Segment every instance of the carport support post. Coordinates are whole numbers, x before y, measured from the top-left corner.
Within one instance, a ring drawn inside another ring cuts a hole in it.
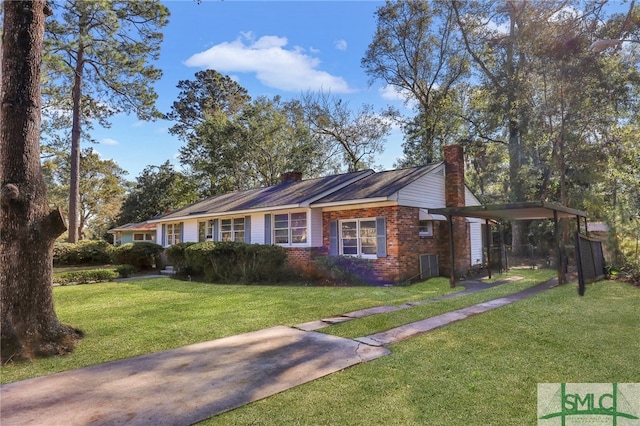
[[[561,245],[561,238],[559,234],[559,229],[558,214],[556,209],[553,213],[554,215],[554,231],[556,240],[557,250],[557,265],[558,285],[562,285],[565,281],[565,277],[563,265],[563,251]]]
[[[490,279],[492,278],[491,265],[491,236],[490,221],[486,218],[485,223],[486,242],[487,252],[487,266],[488,278]]]
[[[577,226],[577,232],[580,233],[581,221],[581,220],[580,216],[576,216]],[[587,233],[587,226],[586,217],[585,220],[585,236]]]
[[[447,218],[448,222],[449,234],[450,260],[450,287],[455,289],[455,270],[454,251],[453,224],[451,215],[448,215]]]

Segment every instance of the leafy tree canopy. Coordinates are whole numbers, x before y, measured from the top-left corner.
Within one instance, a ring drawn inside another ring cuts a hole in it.
[[[47,26],[44,63],[45,111],[50,118],[44,128],[52,132],[51,142],[59,148],[66,146],[66,134],[70,134],[71,145],[69,213],[69,242],[76,242],[78,225],[80,141],[83,137],[90,140],[89,129],[94,121],[106,127],[110,126],[108,118],[120,112],[135,113],[140,119],[147,120],[161,117],[155,106],[156,95],[152,83],[161,77],[161,71],[149,64],[158,57],[163,36],[160,30],[168,21],[169,10],[157,0],[143,1],[105,1],[64,0],[53,2],[53,15]]]
[[[116,221],[116,225],[123,225],[129,223],[143,222],[165,212],[193,203],[199,199],[194,182],[181,173],[175,170],[168,160],[160,166],[147,166],[140,175],[136,178],[136,182],[130,192],[126,195],[119,215]]]

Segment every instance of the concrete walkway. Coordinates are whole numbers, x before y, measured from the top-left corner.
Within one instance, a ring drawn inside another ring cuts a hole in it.
[[[0,422],[2,426],[27,425],[188,425],[366,361],[372,360],[390,353],[385,345],[409,338],[442,326],[520,300],[556,285],[553,280],[514,294],[440,315],[380,333],[352,340],[304,330],[304,324],[293,328],[280,326],[156,353],[8,384],[0,387]],[[378,313],[376,308],[351,313],[352,318]],[[474,285],[470,282],[467,290],[471,291]]]
[[[557,279],[556,279],[537,285],[510,295],[456,310],[452,311],[375,334],[354,339],[355,340],[373,346],[381,346],[394,343],[431,331],[435,329],[467,318],[471,316],[486,312],[512,303],[553,287],[557,285]]]
[[[336,324],[371,315],[396,311],[410,308],[447,299],[458,297],[498,286],[507,283],[524,279],[520,276],[514,276],[490,283],[486,283],[481,281],[473,280],[463,281],[460,285],[464,286],[465,290],[447,294],[424,300],[408,302],[402,305],[380,306],[365,309],[347,313],[341,315],[336,317],[331,317],[294,326],[296,328],[306,331],[313,331]]]

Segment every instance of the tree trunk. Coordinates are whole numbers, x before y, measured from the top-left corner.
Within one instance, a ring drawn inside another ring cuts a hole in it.
[[[48,205],[46,187],[41,170],[39,140],[41,111],[40,80],[45,18],[51,11],[45,0],[27,1],[4,1],[4,31],[2,41],[2,66],[0,128],[0,297],[0,357],[3,362],[69,352],[83,333],[59,322],[54,310],[52,287],[52,250],[55,239],[67,229],[60,210],[51,211]]]
[[[79,200],[80,159],[81,153],[80,147],[81,129],[81,124],[80,120],[81,112],[82,80],[83,72],[84,50],[82,40],[78,49],[73,89],[72,90],[72,99],[73,103],[72,114],[71,149],[70,170],[70,186],[69,209],[68,215],[69,219],[68,243],[78,243],[80,231],[78,224]]]

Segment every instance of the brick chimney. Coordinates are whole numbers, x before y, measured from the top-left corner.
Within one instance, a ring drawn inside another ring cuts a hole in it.
[[[459,145],[444,146],[445,177],[445,199],[446,207],[462,207],[466,206],[465,199],[464,162],[463,147]],[[454,251],[454,261],[455,275],[459,276],[466,273],[471,268],[470,234],[467,225],[466,218],[453,216],[452,219]],[[446,253],[442,253],[445,259],[450,258],[448,248],[449,244],[448,229],[444,233],[446,236]],[[445,273],[449,274],[449,268],[450,262],[446,261],[443,268]]]
[[[459,145],[449,145],[444,147],[445,177],[445,199],[446,207],[461,207],[465,205],[464,163],[463,148]]]
[[[302,180],[302,172],[296,171],[288,171],[290,172],[286,172],[281,175],[281,181],[282,183],[287,182],[298,182]]]

